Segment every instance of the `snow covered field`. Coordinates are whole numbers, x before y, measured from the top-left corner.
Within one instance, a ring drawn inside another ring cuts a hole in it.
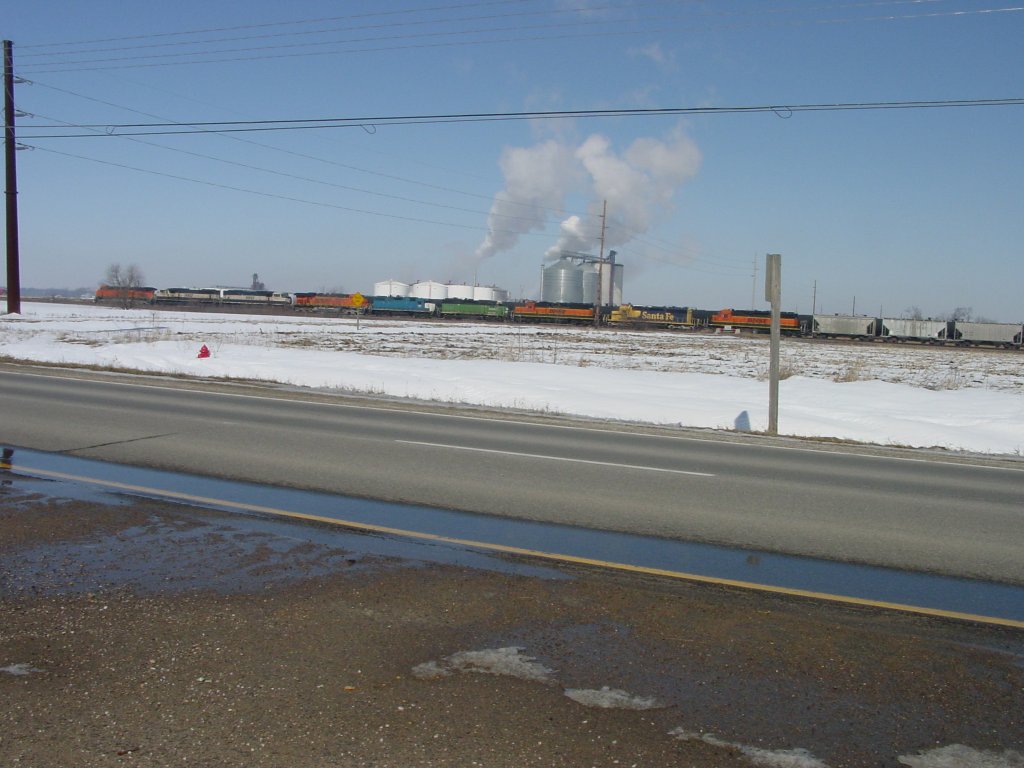
[[[673,332],[369,319],[191,313],[25,302],[22,315],[0,315],[0,354],[3,358],[214,378],[252,379],[304,387],[702,428],[733,429],[749,420],[750,430],[764,430],[768,420],[768,339]],[[832,344],[783,339],[779,427],[782,434],[834,438],[872,443],[1018,455],[1024,454],[1024,354],[994,350],[967,350],[879,344]],[[196,357],[203,343],[211,352],[209,359]]]

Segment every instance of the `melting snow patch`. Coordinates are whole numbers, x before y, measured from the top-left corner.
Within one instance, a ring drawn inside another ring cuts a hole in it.
[[[962,745],[951,745],[910,756],[899,756],[898,763],[915,768],[1024,768],[1024,755],[1011,749],[1001,753],[981,751]]]
[[[565,689],[565,695],[571,699],[585,706],[598,708],[615,709],[645,710],[658,708],[662,706],[656,699],[634,696],[625,691],[604,686],[600,690],[586,689]]]
[[[676,728],[668,734],[682,741],[702,741],[710,745],[738,750],[754,765],[769,768],[828,768],[827,764],[815,757],[805,749],[800,748],[789,750],[768,750],[726,741],[709,734],[703,734],[687,731],[682,728]]]
[[[449,676],[452,671],[440,665],[435,661],[431,661],[415,666],[412,671],[414,676],[420,679],[436,679]]]
[[[522,650],[519,646],[475,651],[462,651],[447,657],[438,662],[432,661],[413,667],[413,675],[421,679],[434,679],[447,676],[455,672],[475,672],[509,676],[529,680],[548,683],[553,671],[538,662],[534,658],[520,654]]]
[[[32,673],[36,673],[43,672],[44,670],[36,668],[27,663],[16,663],[0,668],[0,672],[16,676],[26,676]]]

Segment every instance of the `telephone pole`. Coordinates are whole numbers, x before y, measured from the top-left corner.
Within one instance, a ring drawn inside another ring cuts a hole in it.
[[[599,252],[597,264],[597,284],[595,294],[594,325],[596,327],[600,325],[600,320],[602,300],[603,265],[604,257],[605,229],[607,206],[607,200],[604,200],[601,218],[601,228]]]
[[[752,261],[753,265],[752,282],[752,290],[750,307],[752,310],[756,308],[756,302],[755,295],[756,297],[757,276],[758,272],[757,259],[757,255],[755,255]]]
[[[16,151],[13,58],[13,43],[9,40],[3,40],[4,71],[3,76],[4,98],[5,148],[6,185],[5,189],[6,209],[7,282],[7,313],[21,314],[21,302],[17,210]]]
[[[781,290],[781,254],[766,254],[765,298],[770,304],[771,311],[770,328],[769,400],[769,416],[767,434],[778,435],[780,358],[780,341],[781,337],[780,318]]]

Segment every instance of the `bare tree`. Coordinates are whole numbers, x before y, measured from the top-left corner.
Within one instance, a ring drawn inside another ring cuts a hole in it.
[[[973,318],[973,307],[960,307],[956,307],[952,312],[948,313],[946,319],[951,321],[970,322]]]
[[[904,313],[908,319],[915,320],[923,320],[923,314],[921,310],[918,306],[910,306],[905,309]]]
[[[120,306],[126,309],[131,308],[138,297],[137,290],[142,287],[144,279],[140,268],[134,264],[123,266],[119,263],[113,263],[108,267],[105,277],[105,284],[116,290]]]

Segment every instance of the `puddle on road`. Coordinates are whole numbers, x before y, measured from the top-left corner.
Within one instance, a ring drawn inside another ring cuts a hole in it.
[[[538,551],[790,589],[797,589],[934,609],[1024,621],[1024,587],[953,578],[687,542],[383,502],[158,471],[34,451],[4,449],[4,460],[13,469],[0,472],[4,484],[16,476],[19,487],[36,489],[49,495],[110,502],[125,492],[101,491],[93,484],[64,481],[58,483],[31,479],[32,468],[155,489],[148,497],[161,498],[159,491],[184,493],[234,503],[261,506],[365,524]],[[557,577],[557,571],[460,545],[305,525],[209,503],[208,508],[230,512],[231,528],[259,531],[295,538],[299,527],[302,539],[366,555],[458,564],[473,567],[508,570],[551,578]],[[327,557],[323,567],[329,571],[331,559]]]

